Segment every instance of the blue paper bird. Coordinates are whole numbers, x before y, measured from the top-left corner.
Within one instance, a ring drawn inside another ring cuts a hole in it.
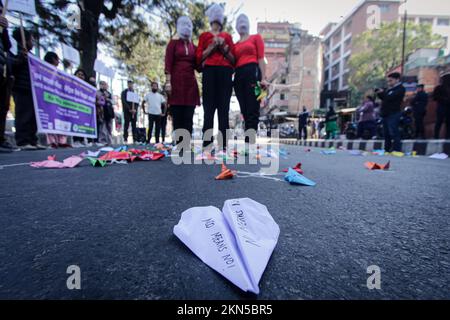
[[[301,185],[310,186],[314,186],[317,184],[295,171],[291,168],[289,168],[289,169],[285,176],[285,180],[291,184]]]

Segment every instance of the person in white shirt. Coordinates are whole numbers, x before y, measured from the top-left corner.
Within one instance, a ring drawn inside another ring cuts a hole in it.
[[[155,126],[155,135],[156,143],[160,142],[161,123],[162,111],[162,107],[166,102],[164,97],[158,91],[159,86],[157,82],[152,82],[151,87],[151,92],[145,96],[143,101],[142,106],[144,113],[148,115],[149,123],[147,142],[147,144],[150,144],[152,136],[153,127]]]

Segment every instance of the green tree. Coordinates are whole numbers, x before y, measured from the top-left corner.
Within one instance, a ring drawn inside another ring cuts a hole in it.
[[[164,67],[166,46],[171,39],[176,36],[176,23],[179,17],[185,15],[189,16],[193,22],[193,41],[197,44],[200,34],[209,29],[209,22],[205,14],[205,12],[210,4],[208,1],[188,0],[181,0],[177,1],[163,0],[159,4],[151,13],[151,22],[142,29],[139,34],[134,34],[134,28],[124,25],[120,28],[119,33],[110,33],[112,46],[112,56],[116,59],[121,62],[120,66],[123,73],[136,82],[139,89],[148,86],[149,82],[154,79],[158,79],[163,83],[165,80]],[[234,10],[226,19],[225,26],[225,31],[232,32],[232,24],[238,10]]]
[[[349,84],[352,91],[352,105],[359,103],[364,94],[369,91],[384,84],[386,72],[400,65],[402,60],[403,23],[399,22],[385,23],[378,30],[370,30],[363,33],[355,39],[355,45],[357,53],[353,54],[349,62],[350,72]],[[420,48],[441,48],[444,44],[443,37],[433,34],[431,25],[423,24],[415,24],[411,22],[407,24],[407,35],[405,55],[406,57]]]

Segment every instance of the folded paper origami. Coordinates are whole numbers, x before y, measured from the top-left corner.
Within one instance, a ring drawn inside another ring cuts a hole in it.
[[[297,172],[298,172],[298,173],[303,175],[304,173],[302,169],[302,165],[303,164],[299,163],[294,167],[292,169]],[[285,172],[285,173],[289,171],[289,169],[284,169],[283,172]]]
[[[444,153],[437,153],[432,155],[428,158],[440,160],[444,160],[448,158],[448,155]]]
[[[222,212],[214,207],[203,207],[191,208],[183,213],[180,221],[174,228],[173,232],[192,252],[206,264],[229,280],[243,291],[259,294],[259,282],[265,270],[279,238],[280,229],[265,206],[248,198],[229,200],[225,202]]]
[[[314,186],[317,184],[295,171],[291,168],[289,168],[287,173],[285,176],[285,181],[289,182],[291,184],[301,185],[310,186]]]
[[[99,158],[101,160],[107,161],[118,160],[131,160],[131,156],[130,153],[126,152],[123,152],[111,151],[107,153]]]
[[[233,179],[236,173],[233,171],[229,169],[223,164],[222,163],[222,168],[221,173],[217,176],[216,176],[215,180],[226,180]]]
[[[333,155],[337,153],[336,150],[332,149],[327,149],[329,150],[322,150],[321,153],[325,155]]]
[[[121,152],[128,151],[128,147],[126,146],[122,146],[120,147],[115,149],[112,151]]]
[[[280,149],[279,152],[280,157],[282,157],[286,159],[287,159],[288,154],[287,150],[283,149]]]
[[[107,162],[105,160],[101,160],[94,158],[89,157],[87,158],[93,167],[105,167]]]
[[[218,158],[214,156],[209,153],[205,153],[207,152],[203,153],[202,153],[196,156],[195,160],[198,161],[205,160],[214,161],[219,160]]]
[[[364,153],[360,150],[349,150],[349,154],[355,156],[362,156],[363,154]]]
[[[403,157],[406,155],[402,152],[399,152],[395,151],[389,154],[396,157]]]
[[[164,153],[153,152],[151,151],[147,151],[136,158],[140,159],[138,160],[149,161],[156,161],[161,159],[165,157]]]
[[[100,154],[102,152],[98,151],[88,151],[90,150],[86,151],[83,155],[84,157],[97,158]]]
[[[373,150],[372,154],[375,155],[384,156],[386,152],[384,151],[386,150]]]
[[[73,156],[66,159],[62,162],[57,161],[53,160],[47,160],[40,162],[32,162],[30,165],[35,168],[61,169],[66,168],[74,168],[80,164],[83,160],[84,159],[78,156]],[[48,157],[53,159],[56,157]]]
[[[370,170],[389,170],[390,168],[390,160],[388,163],[384,165],[373,162],[367,162],[365,163],[365,167]]]

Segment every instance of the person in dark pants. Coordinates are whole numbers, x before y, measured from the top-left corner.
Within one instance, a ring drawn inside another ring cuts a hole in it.
[[[165,141],[167,130],[168,109],[168,105],[166,104],[165,104],[162,106],[161,125],[161,129],[160,127],[161,133],[161,139],[162,143],[165,143]]]
[[[445,139],[450,139],[450,74],[445,74],[441,79],[441,84],[435,88],[433,95],[433,99],[437,102],[438,106],[437,111],[437,118],[436,120],[434,138],[439,140],[441,131],[442,124],[446,123],[446,130]]]
[[[82,137],[78,137],[74,136],[72,140],[73,140],[73,142],[72,147],[77,148],[85,147],[84,146],[84,138]],[[87,82],[87,76],[86,72],[82,69],[77,69],[74,74],[75,76],[76,77],[82,80]]]
[[[14,148],[5,138],[6,119],[9,109],[11,92],[13,80],[11,74],[10,62],[8,58],[9,52],[11,45],[8,33],[8,20],[4,17],[0,15],[0,27],[4,29],[1,34],[0,45],[0,152],[8,153],[12,152]],[[0,10],[2,8],[0,2]]]
[[[303,140],[301,139],[307,140],[308,136],[308,132],[307,128],[309,116],[309,112],[308,112],[306,107],[304,106],[303,108],[303,112],[299,113],[298,120],[299,118],[299,140]]]
[[[33,36],[28,30],[24,30],[26,48],[23,48],[22,43],[21,30],[18,28],[13,31],[13,37],[18,44],[18,55],[13,58],[12,68],[15,79],[13,89],[13,93],[15,104],[15,125],[16,129],[15,138],[18,147],[23,150],[42,150],[46,148],[38,144],[37,129],[37,125],[32,94],[31,82],[28,61],[28,54],[33,48]]]
[[[244,120],[246,133],[245,138],[245,143],[256,144],[256,135],[258,128],[260,113],[260,104],[255,94],[255,88],[260,81],[261,87],[266,88],[268,84],[266,77],[266,68],[264,59],[265,53],[264,41],[259,34],[254,35],[250,35],[250,26],[248,17],[242,13],[237,19],[236,28],[240,36],[240,40],[235,45],[235,51],[236,69],[234,83],[234,88]]]
[[[166,103],[165,99],[158,91],[158,83],[152,81],[151,88],[151,92],[146,95],[142,103],[142,108],[144,113],[148,115],[149,125],[148,131],[147,144],[150,144],[152,136],[154,125],[155,127],[155,135],[156,143],[160,143],[161,122],[162,110],[163,105]]]
[[[376,129],[375,106],[375,97],[368,95],[361,106],[357,108],[357,112],[359,115],[359,120],[357,130],[357,137],[361,139],[372,139],[376,134]],[[369,132],[370,137],[365,135]]]
[[[330,105],[329,108],[328,112],[326,114],[325,120],[326,138],[327,140],[331,139],[335,139],[338,132],[338,127],[337,123],[338,117],[337,113],[335,111],[334,106]]]
[[[415,135],[416,139],[425,139],[425,134],[424,119],[426,115],[427,108],[428,102],[428,94],[425,92],[423,83],[417,86],[417,92],[414,98],[411,103],[413,109],[413,113],[415,121]]]
[[[122,103],[124,118],[124,133],[123,137],[126,144],[128,140],[128,131],[131,122],[133,141],[134,144],[137,139],[136,132],[137,112],[137,108],[136,104],[132,102],[128,102],[127,97],[128,92],[134,92],[134,83],[130,80],[128,83],[128,89],[124,90],[121,95],[121,99]]]
[[[223,32],[224,14],[224,10],[222,6],[214,3],[206,12],[211,26],[211,31],[201,34],[196,54],[197,56],[197,63],[203,67],[203,79],[202,77],[203,91],[204,123],[203,130],[203,147],[207,148],[211,146],[213,142],[212,133],[215,111],[218,111],[219,128],[222,138],[219,142],[219,153],[226,153],[227,141],[226,133],[229,128],[229,116],[230,102],[233,84],[232,78],[235,59],[233,55],[234,49],[233,39],[229,33]]]
[[[174,134],[174,142],[178,147],[182,142],[184,148],[190,150],[191,140],[193,129],[193,118],[196,106],[200,105],[199,89],[195,73],[198,68],[196,60],[196,46],[192,43],[193,25],[189,17],[183,16],[178,19],[177,24],[177,29],[178,39],[172,39],[167,46],[165,60],[165,67],[166,81],[165,90],[168,96],[168,105],[170,105],[170,111],[172,118]],[[189,138],[185,142],[181,130],[186,130],[189,134]]]
[[[401,140],[399,126],[401,115],[401,107],[404,99],[406,91],[401,82],[401,73],[393,73],[388,76],[387,81],[389,87],[387,90],[381,89],[376,90],[378,97],[382,100],[382,104],[380,114],[383,119],[383,123],[385,140],[385,148],[386,152],[401,152]]]

